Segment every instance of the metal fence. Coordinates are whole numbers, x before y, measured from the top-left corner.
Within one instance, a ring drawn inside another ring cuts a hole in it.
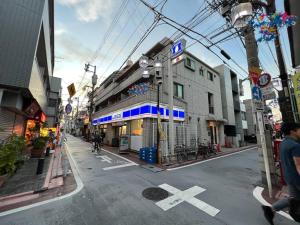
[[[193,148],[197,148],[200,143],[201,142],[202,142],[200,130],[197,126],[193,126],[193,124],[175,123],[174,124],[174,132],[173,130],[174,138],[174,148],[175,154],[171,156],[171,152],[169,142],[169,126],[168,122],[162,122],[162,131],[160,143],[160,147],[162,154],[162,161],[164,162],[169,161],[177,157],[176,148],[184,146],[186,148],[192,149]],[[151,132],[152,132],[149,136],[149,140],[150,146],[156,146],[157,144],[157,123],[152,123],[151,126]]]

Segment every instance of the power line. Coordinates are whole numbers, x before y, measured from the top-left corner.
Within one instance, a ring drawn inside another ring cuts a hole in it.
[[[162,20],[174,28],[179,30],[187,36],[191,38],[192,39],[197,40],[197,42],[201,44],[201,45],[209,50],[225,63],[225,62],[220,56],[210,49],[213,46],[217,47],[220,51],[224,53],[225,51],[217,45],[216,45],[206,37],[202,34],[198,32],[193,30],[186,26],[181,24],[174,20],[164,15],[156,10],[143,0],[140,0],[141,2],[153,11],[156,15],[157,16],[161,17]],[[172,24],[170,23],[173,23],[191,32],[200,36],[206,40],[207,42],[211,44],[211,46],[208,46],[196,39],[186,33]],[[231,57],[231,61],[244,72],[248,75],[248,72],[243,68],[234,60]]]

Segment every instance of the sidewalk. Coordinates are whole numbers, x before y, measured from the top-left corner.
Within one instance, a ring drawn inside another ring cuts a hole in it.
[[[45,158],[43,173],[39,175],[36,174],[38,159],[28,159],[23,166],[9,179],[7,181],[0,189],[0,212],[2,212],[37,202],[53,198],[70,192],[76,189],[76,183],[72,173],[70,165],[64,149],[61,150],[58,146],[53,154]]]

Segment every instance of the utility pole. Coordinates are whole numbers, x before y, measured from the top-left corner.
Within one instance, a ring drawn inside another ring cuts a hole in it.
[[[94,99],[95,85],[96,87],[98,76],[97,78],[96,71],[96,66],[94,66],[88,63],[89,64],[85,64],[85,71],[87,72],[91,72],[93,73],[92,80],[92,90],[90,96],[90,101],[89,116],[89,120],[88,139],[89,141],[90,136],[90,132],[92,125],[92,115],[94,108]],[[94,69],[93,71],[89,70],[89,67],[94,67]]]
[[[170,48],[168,55],[168,93],[169,100],[168,98],[169,106],[169,144],[171,156],[171,160],[173,160],[174,152],[174,129],[173,110],[173,76],[172,63],[171,50]]]
[[[251,26],[244,22],[246,16],[252,16],[253,6],[251,0],[238,0],[229,2],[225,0],[213,0],[210,6],[215,10],[221,9],[222,15],[235,26],[237,24],[237,28],[242,30],[245,40],[245,45],[247,56],[249,75],[253,68],[260,70],[260,65],[258,55],[258,48],[255,36],[254,30]],[[258,126],[258,135],[257,133],[258,141],[258,145],[259,149],[262,149],[264,165],[266,174],[269,196],[272,197],[272,187],[269,160],[265,134],[265,129],[263,116],[263,112],[260,110],[256,110],[256,107],[252,104],[255,108],[256,118]],[[251,81],[251,90],[260,90],[257,87],[253,89],[254,85]],[[257,76],[259,76],[261,72],[257,72]],[[243,14],[239,14],[242,10]]]
[[[258,134],[259,138],[258,143],[260,144],[259,148],[262,149],[264,163],[269,193],[269,196],[272,197],[272,185],[271,180],[270,167],[268,155],[266,142],[265,135],[265,130],[263,116],[263,112],[259,111],[256,110],[256,115],[259,133]],[[247,57],[248,65],[249,71],[250,69],[251,68],[259,68],[258,48],[257,45],[253,28],[249,26],[247,26],[244,31],[245,42]],[[253,84],[251,84],[252,88]]]
[[[281,109],[282,119],[285,122],[294,122],[294,118],[291,99],[290,97],[291,95],[289,85],[288,76],[285,65],[281,47],[278,30],[278,26],[275,27],[276,31],[276,35],[277,34],[274,41],[276,52],[279,69],[282,86],[283,90],[279,92],[279,104]],[[276,5],[275,0],[267,0],[268,4],[268,5],[266,9],[268,15],[272,14],[276,12]]]

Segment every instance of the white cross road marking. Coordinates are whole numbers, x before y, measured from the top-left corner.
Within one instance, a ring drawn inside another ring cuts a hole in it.
[[[103,156],[96,156],[96,158],[101,158],[102,160],[100,161],[105,162],[112,164],[110,163],[112,163],[112,159],[109,157],[105,155]]]
[[[103,170],[108,171],[106,170],[111,170],[121,168],[132,166],[135,166],[139,164],[133,163],[126,163],[128,164],[124,164],[115,166],[107,167],[103,168]]]
[[[172,194],[174,195],[156,203],[156,205],[163,209],[165,211],[166,211],[185,201],[189,203],[199,209],[203,211],[209,215],[213,217],[217,215],[220,211],[220,210],[194,197],[195,196],[204,192],[206,189],[196,186],[190,188],[184,191],[182,191],[178,189],[167,184],[162,184],[158,186]]]

